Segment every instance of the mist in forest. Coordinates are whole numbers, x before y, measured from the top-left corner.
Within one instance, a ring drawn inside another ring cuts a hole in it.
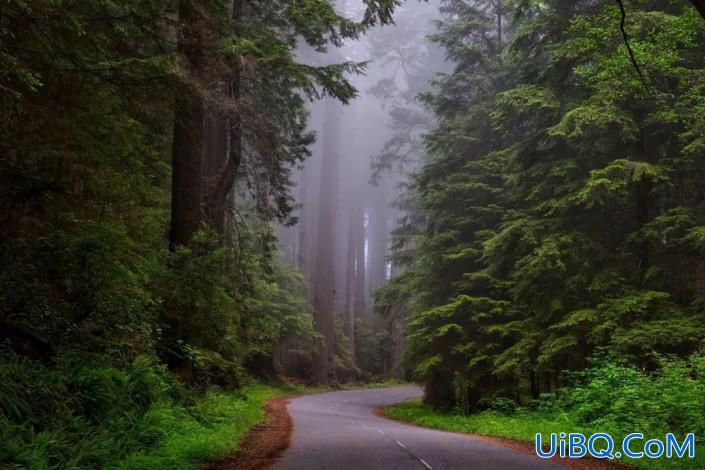
[[[362,423],[380,422],[373,410],[422,425],[530,441],[549,430],[655,437],[705,436],[705,0],[429,0],[80,0],[10,0],[0,3],[0,438],[0,468],[184,468],[222,458],[226,468],[256,443],[291,452],[280,468],[403,468],[416,463],[431,467],[525,468],[501,462],[501,449],[461,445],[456,435],[390,431],[385,439]],[[285,395],[361,386],[377,389],[296,398],[287,409]],[[624,463],[640,468],[672,468],[671,464],[646,459]],[[705,468],[701,455],[682,468]]]
[[[426,39],[434,30],[434,21],[439,18],[439,1],[409,2],[398,9],[393,25],[378,26],[358,40],[350,40],[340,47],[330,47],[324,54],[305,47],[298,52],[302,61],[319,65],[352,61],[367,64],[364,73],[350,77],[350,82],[358,91],[358,96],[346,104],[328,97],[307,105],[310,112],[309,128],[317,135],[311,156],[295,169],[293,194],[297,205],[293,225],[278,227],[279,245],[287,262],[299,268],[306,276],[318,331],[332,338],[337,324],[342,327],[347,341],[347,354],[353,365],[366,362],[364,358],[356,358],[356,329],[363,329],[369,334],[390,334],[386,345],[390,348],[379,358],[384,374],[402,376],[400,365],[403,343],[400,318],[373,313],[374,291],[393,276],[399,268],[389,258],[392,233],[402,212],[398,207],[397,200],[403,192],[406,174],[419,164],[422,134],[430,129],[431,123],[417,97],[418,93],[426,91],[433,76],[450,68],[443,52]],[[354,17],[363,11],[361,2],[349,2],[344,7],[346,16]],[[394,114],[418,115],[401,128],[395,121]],[[329,366],[319,363],[317,370],[326,371]],[[374,364],[362,364],[365,369],[376,369]],[[329,352],[331,362],[336,352]],[[375,355],[380,351],[366,351]]]

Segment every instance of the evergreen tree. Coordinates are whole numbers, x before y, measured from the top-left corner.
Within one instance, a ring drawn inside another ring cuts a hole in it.
[[[410,319],[410,361],[415,375],[427,383],[427,399],[434,404],[471,408],[488,404],[494,397],[535,398],[564,384],[562,371],[586,368],[586,359],[599,347],[648,367],[654,366],[653,353],[690,354],[703,338],[698,235],[703,200],[696,183],[702,170],[702,141],[693,130],[702,126],[703,26],[695,10],[668,2],[629,5],[629,41],[645,80],[636,73],[619,28],[621,8],[610,2],[518,2],[502,6],[450,1],[444,4],[448,16],[436,36],[457,66],[453,73],[439,78],[427,100],[440,124],[426,139],[433,159],[414,176],[413,193],[425,224],[413,239],[413,266],[404,281],[415,294],[416,312]],[[513,21],[490,21],[499,10]],[[511,25],[499,34],[498,24]]]

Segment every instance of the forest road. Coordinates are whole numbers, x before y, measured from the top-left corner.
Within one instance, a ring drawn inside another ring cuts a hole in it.
[[[422,391],[417,387],[396,387],[392,388],[342,391],[300,397],[292,400],[287,408],[293,420],[294,430],[290,447],[273,467],[276,470],[341,470],[444,469],[501,470],[524,469],[565,469],[558,465],[521,452],[469,436],[426,429],[401,423],[376,416],[373,411],[377,408],[386,406],[421,396]]]

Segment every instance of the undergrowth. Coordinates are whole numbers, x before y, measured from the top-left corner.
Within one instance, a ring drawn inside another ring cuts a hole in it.
[[[545,440],[553,433],[567,433],[578,432],[588,436],[598,432],[607,432],[615,439],[615,451],[621,451],[621,440],[629,433],[638,432],[645,434],[645,439],[656,438],[664,440],[666,433],[674,433],[680,439],[689,432],[696,435],[696,459],[651,459],[647,458],[635,459],[622,458],[620,462],[636,468],[651,469],[681,468],[686,469],[705,469],[705,446],[701,439],[705,432],[705,358],[695,355],[687,360],[661,359],[658,372],[647,372],[626,364],[607,361],[597,364],[576,376],[573,384],[553,396],[545,396],[522,407],[507,399],[497,399],[491,409],[466,415],[459,412],[442,412],[415,400],[386,408],[385,412],[389,417],[436,429],[507,438],[534,443],[536,433],[541,433]],[[630,445],[631,450],[640,451],[637,440]]]
[[[206,392],[187,391],[154,359],[147,356],[138,356],[124,369],[106,364],[63,356],[53,367],[6,354],[0,363],[0,468],[19,469],[118,468],[122,469],[189,468],[196,462],[221,456],[236,449],[240,438],[263,417],[263,404],[268,398],[300,390],[291,386],[269,386],[253,382],[236,391],[211,390]]]

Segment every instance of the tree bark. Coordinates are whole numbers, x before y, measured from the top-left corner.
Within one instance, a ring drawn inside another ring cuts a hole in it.
[[[347,254],[345,276],[345,293],[346,335],[350,343],[351,354],[354,361],[355,355],[355,297],[356,285],[355,266],[357,253],[356,252],[357,245],[355,239],[356,232],[355,228],[356,220],[356,215],[354,210],[350,210],[350,214],[348,230],[347,250]]]
[[[223,198],[214,198],[214,184],[219,181],[221,173],[226,164],[228,156],[228,137],[227,120],[223,113],[212,107],[206,111],[205,124],[205,132],[203,174],[208,190],[208,195],[205,205],[207,221],[218,233],[223,234],[225,229],[225,214],[227,193]],[[218,90],[223,94],[227,93],[225,83],[222,83]]]
[[[315,270],[312,275],[314,318],[315,329],[323,336],[318,342],[314,357],[314,377],[317,383],[326,384],[335,379],[334,363],[335,345],[335,314],[334,310],[335,296],[336,215],[337,211],[339,160],[338,146],[340,119],[339,112],[329,100],[325,109],[325,122],[323,130],[323,157],[321,169],[321,175],[317,237]]]
[[[214,159],[215,164],[209,167],[213,172],[209,179],[208,191],[206,202],[209,217],[209,221],[220,234],[224,234],[225,228],[226,213],[230,195],[234,187],[242,160],[242,134],[241,117],[238,109],[231,111],[229,117],[220,116],[215,124],[217,128],[217,143],[215,144],[217,155]],[[227,93],[232,104],[236,107],[241,95],[241,79],[240,65],[236,60],[231,66],[230,75],[226,79],[228,90],[222,90],[223,94]],[[232,19],[236,26],[243,18],[244,0],[233,0]]]
[[[503,23],[502,25],[503,19],[503,9],[502,0],[496,0],[496,5],[497,27],[497,55],[499,56],[501,62],[501,56],[503,48]]]
[[[387,248],[389,235],[388,222],[389,214],[387,202],[389,182],[385,179],[375,190],[375,200],[370,205],[370,225],[369,248],[369,277],[368,281],[369,291],[373,292],[387,281]]]
[[[200,228],[202,217],[202,177],[204,113],[202,99],[192,85],[187,85],[177,92],[175,103],[175,116],[172,161],[172,193],[170,235],[170,246],[173,250],[178,246],[185,246],[190,243],[194,233]],[[199,15],[195,8],[189,0],[180,0],[179,5],[179,20],[181,27],[177,49],[179,54],[185,61],[184,65],[192,79],[199,76],[204,61],[202,38],[198,31]]]
[[[304,204],[300,211],[299,219],[297,224],[298,230],[298,244],[299,248],[296,259],[297,265],[300,271],[308,275],[310,272],[308,264],[309,249],[308,236],[308,232],[307,228],[312,226],[309,222],[309,205],[307,204],[308,172],[302,171],[298,180],[299,190],[299,201]]]

